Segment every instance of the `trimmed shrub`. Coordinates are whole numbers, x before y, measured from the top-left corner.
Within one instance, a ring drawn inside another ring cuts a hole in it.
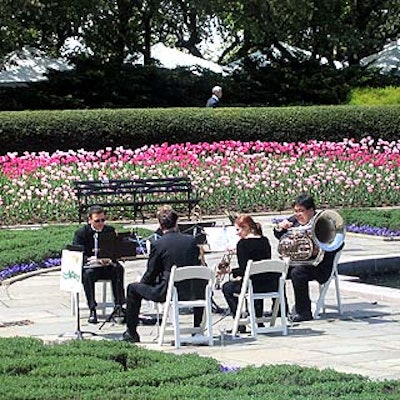
[[[124,398],[168,400],[175,399],[194,399],[198,400],[219,399],[249,399],[281,400],[290,398],[316,400],[322,399],[353,400],[364,399],[379,400],[383,398],[390,400],[398,399],[400,392],[400,381],[375,382],[358,375],[340,373],[330,369],[303,368],[295,365],[283,365],[255,367],[247,367],[230,373],[221,373],[219,363],[214,359],[191,354],[182,355],[170,354],[148,350],[142,347],[116,341],[73,341],[66,343],[47,346],[38,341],[34,347],[32,339],[0,339],[2,361],[0,368],[0,399],[15,400],[46,399],[118,400]]]
[[[400,106],[370,106],[366,107],[344,106],[318,106],[311,107],[259,108],[223,108],[217,109],[195,108],[93,110],[41,111],[0,112],[0,147],[2,154],[9,152],[72,150],[82,149],[95,151],[101,148],[122,146],[128,148],[136,148],[146,145],[161,143],[209,142],[226,140],[294,142],[309,140],[325,140],[336,141],[346,138],[360,139],[366,136],[392,141],[398,139],[398,127],[400,123]]]

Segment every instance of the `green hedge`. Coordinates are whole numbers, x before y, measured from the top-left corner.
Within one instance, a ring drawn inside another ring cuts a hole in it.
[[[69,226],[51,226],[40,229],[26,230],[10,229],[4,229],[0,230],[0,271],[6,266],[10,266],[16,264],[34,262],[41,262],[46,259],[61,256],[61,249],[67,245],[72,243],[74,233],[79,225],[73,225]]]
[[[35,400],[88,399],[103,400],[136,399],[151,400],[194,399],[198,400],[219,399],[266,399],[270,400],[297,399],[319,400],[324,399],[349,400],[368,399],[373,400],[388,399],[398,399],[400,395],[400,381],[375,382],[355,374],[346,374],[327,369],[321,371],[315,368],[304,368],[294,365],[264,366],[259,368],[249,367],[237,371],[222,373],[218,362],[214,359],[193,354],[178,355],[148,350],[141,347],[115,341],[72,341],[68,343],[53,345],[45,345],[33,338],[0,338],[0,399],[15,400],[30,399]]]
[[[0,112],[0,144],[1,154],[8,152],[69,150],[74,149],[97,150],[101,148],[121,146],[135,148],[145,145],[167,142],[172,143],[230,140],[250,141],[254,140],[283,142],[288,141],[323,140],[337,141],[346,138],[360,139],[366,136],[388,140],[397,140],[400,121],[400,106],[314,106],[308,107],[259,108],[222,108],[216,109],[194,108],[141,109],[41,111]]]

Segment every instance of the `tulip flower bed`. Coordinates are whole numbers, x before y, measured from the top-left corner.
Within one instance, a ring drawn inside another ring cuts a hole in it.
[[[197,143],[152,145],[136,149],[111,148],[90,152],[83,150],[64,152],[60,151],[50,154],[45,152],[20,154],[12,153],[0,156],[0,223],[5,224],[42,222],[67,222],[77,220],[76,197],[73,191],[73,180],[112,179],[176,176],[189,176],[198,195],[202,200],[200,204],[203,214],[212,214],[227,210],[239,212],[256,212],[288,209],[293,199],[301,192],[306,191],[313,195],[319,206],[332,208],[351,207],[374,207],[399,205],[400,196],[400,140],[391,142],[366,138],[358,142],[350,139],[339,142],[321,142],[313,141],[302,143],[254,142],[227,141],[215,143]],[[128,217],[124,210],[117,210],[110,214],[111,219]]]

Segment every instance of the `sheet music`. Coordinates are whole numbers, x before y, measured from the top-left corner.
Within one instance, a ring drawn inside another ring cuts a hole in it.
[[[107,266],[112,262],[112,260],[108,258],[95,258],[97,259],[88,260],[86,264],[84,264],[83,268],[99,268]]]
[[[210,248],[210,251],[217,252],[223,252],[229,249],[235,249],[239,238],[236,232],[236,228],[233,226],[224,226],[222,227],[205,227],[203,228],[207,236],[207,242]]]

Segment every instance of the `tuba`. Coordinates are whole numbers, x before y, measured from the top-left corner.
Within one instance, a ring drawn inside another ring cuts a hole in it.
[[[336,250],[342,246],[345,236],[345,225],[342,216],[337,212],[333,210],[325,210],[318,212],[307,225],[289,228],[287,233],[282,236],[278,245],[278,252],[281,257],[289,257],[290,261],[290,266],[303,265],[311,265],[316,266],[322,261],[325,251],[331,252]]]

